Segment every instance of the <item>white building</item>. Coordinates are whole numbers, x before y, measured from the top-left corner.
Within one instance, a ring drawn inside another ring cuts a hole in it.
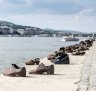
[[[23,29],[17,29],[16,31],[22,35],[25,34],[25,30]]]

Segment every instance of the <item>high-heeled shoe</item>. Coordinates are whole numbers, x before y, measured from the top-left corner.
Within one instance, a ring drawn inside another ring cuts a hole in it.
[[[54,74],[54,65],[46,66],[42,63],[41,63],[36,70],[33,70],[29,71],[29,74],[44,74],[46,72],[48,74]]]

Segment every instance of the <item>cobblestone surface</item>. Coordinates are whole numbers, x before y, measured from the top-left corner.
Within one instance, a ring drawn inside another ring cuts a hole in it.
[[[86,57],[82,70],[81,74],[82,74],[79,88],[79,91],[96,91],[96,43],[95,41],[92,47],[91,47],[89,52],[86,56]]]

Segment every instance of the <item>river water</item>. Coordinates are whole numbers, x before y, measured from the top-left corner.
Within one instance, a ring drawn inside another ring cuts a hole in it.
[[[14,63],[18,64],[19,65],[24,65],[24,63],[25,61],[39,57],[40,58],[46,57],[50,52],[54,52],[54,51],[59,49],[61,47],[71,45],[78,43],[79,42],[65,42],[61,41],[60,42],[61,38],[57,38],[43,37],[0,37],[0,71],[3,71],[3,69],[10,67],[11,64]]]

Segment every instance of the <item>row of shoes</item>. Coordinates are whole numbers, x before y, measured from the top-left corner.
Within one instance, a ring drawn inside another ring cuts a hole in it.
[[[65,47],[61,47],[58,51],[55,51],[55,52],[48,55],[47,58],[49,60],[55,64],[69,64],[70,62],[69,56],[68,53],[71,53],[73,55],[82,55],[83,56],[84,55],[86,50],[89,50],[89,46],[90,48],[95,40],[91,39],[89,40],[82,41],[78,44],[77,44]]]
[[[84,55],[86,50],[90,50],[89,49],[92,45],[95,40],[91,40],[93,39],[89,40],[82,41],[76,46],[79,48],[75,48],[73,51],[72,55]]]

